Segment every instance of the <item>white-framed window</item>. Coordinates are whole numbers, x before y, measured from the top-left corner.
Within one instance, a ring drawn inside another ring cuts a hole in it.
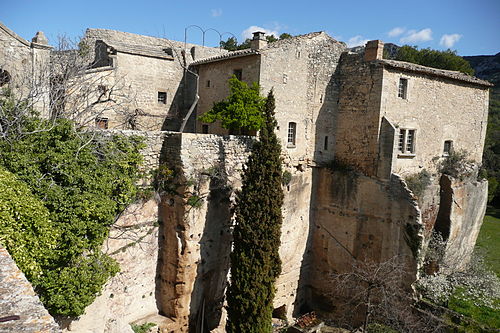
[[[296,143],[296,134],[297,124],[294,122],[289,122],[288,124],[287,143],[287,147],[295,147]]]
[[[451,140],[445,140],[444,143],[443,152],[443,156],[449,156],[453,149],[453,141]]]
[[[400,129],[399,136],[398,146],[398,150],[399,154],[406,155],[414,155],[415,153],[416,129]]]
[[[399,80],[398,93],[398,97],[403,99],[407,99],[408,87],[408,79],[404,78],[400,78]]]

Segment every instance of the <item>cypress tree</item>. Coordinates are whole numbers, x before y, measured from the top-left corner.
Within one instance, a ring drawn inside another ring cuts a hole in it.
[[[272,322],[273,300],[275,293],[275,282],[281,271],[281,262],[278,251],[280,244],[282,217],[281,207],[283,202],[281,157],[281,147],[274,131],[276,124],[274,115],[275,99],[271,89],[264,107],[265,122],[261,129],[258,142],[254,144],[242,177],[242,188],[237,195],[235,211],[236,224],[234,229],[233,250],[231,254],[231,282],[227,293],[228,309],[227,332],[236,332],[240,333],[253,332],[272,332]]]

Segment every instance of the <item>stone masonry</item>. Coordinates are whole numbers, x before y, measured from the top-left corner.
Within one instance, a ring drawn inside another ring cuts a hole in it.
[[[312,308],[330,317],[336,304],[330,277],[333,272],[346,272],[356,260],[384,261],[396,257],[411,275],[403,283],[409,288],[417,277],[428,239],[433,230],[446,233],[448,258],[460,267],[468,260],[478,234],[486,206],[487,182],[473,176],[460,180],[439,174],[438,165],[454,150],[465,149],[476,164],[480,164],[486,132],[489,83],[460,73],[382,59],[382,41],[370,41],[362,53],[351,53],[346,47],[323,32],[312,33],[268,44],[257,32],[250,49],[230,52],[151,37],[100,29],[88,29],[85,39],[89,45],[96,46],[94,63],[88,74],[110,72],[110,86],[122,81],[130,90],[133,102],[125,105],[134,112],[133,123],[114,109],[103,115],[115,130],[133,128],[139,131],[120,130],[125,135],[137,134],[146,137],[145,170],[162,170],[171,176],[153,199],[131,205],[114,226],[105,246],[121,265],[122,271],[109,281],[102,293],[81,318],[67,325],[66,330],[78,332],[128,332],[130,323],[154,316],[164,331],[192,332],[203,323],[207,329],[222,332],[225,321],[224,296],[228,280],[234,194],[241,184],[240,175],[255,137],[231,136],[217,124],[203,124],[196,119],[228,94],[227,78],[236,73],[247,83],[258,82],[264,96],[272,88],[276,97],[277,134],[281,140],[284,169],[291,174],[291,181],[284,186],[283,224],[280,251],[283,267],[277,282],[274,306],[283,310],[289,320]],[[431,173],[431,184],[418,198],[407,185],[404,178],[423,171]],[[19,46],[17,63],[29,54],[28,46],[0,28],[0,42]],[[184,119],[188,124],[185,131],[199,133],[178,133]],[[188,108],[196,111],[187,119]]]

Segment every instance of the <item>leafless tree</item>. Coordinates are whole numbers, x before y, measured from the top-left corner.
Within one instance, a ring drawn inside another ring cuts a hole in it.
[[[347,273],[332,274],[332,281],[334,288],[334,296],[337,306],[337,324],[352,328],[361,324],[365,333],[370,325],[381,324],[400,332],[439,332],[439,328],[432,319],[413,309],[414,301],[409,283],[411,279],[405,267],[403,257],[394,257],[386,261],[378,263],[370,261],[354,260],[350,269]]]

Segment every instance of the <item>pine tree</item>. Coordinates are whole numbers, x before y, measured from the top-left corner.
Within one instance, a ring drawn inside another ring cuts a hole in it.
[[[272,332],[272,322],[273,300],[275,293],[275,282],[281,271],[281,261],[279,257],[279,252],[282,217],[281,207],[283,202],[281,157],[281,147],[274,131],[276,124],[274,113],[275,102],[273,92],[270,90],[264,109],[265,123],[260,132],[260,140],[254,144],[243,174],[242,189],[237,195],[235,211],[236,217],[233,252],[231,254],[231,283],[227,292],[228,308],[227,332],[236,332],[240,333],[253,332]]]

